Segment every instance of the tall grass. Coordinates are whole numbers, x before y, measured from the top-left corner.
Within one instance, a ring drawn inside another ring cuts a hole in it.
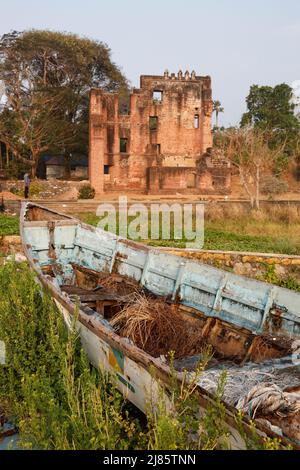
[[[247,251],[273,253],[279,253],[291,255],[296,255],[300,254],[300,207],[295,206],[271,205],[269,209],[255,210],[251,210],[246,206],[242,204],[229,204],[215,203],[205,205],[204,249],[227,251]],[[183,235],[182,239],[177,240],[172,237],[174,229],[171,225],[171,237],[167,240],[163,239],[161,230],[159,240],[151,240],[149,235],[149,239],[145,241],[153,246],[167,246],[181,248],[185,248],[187,241]],[[99,217],[92,213],[82,213],[76,215],[83,220],[92,225],[97,225]],[[132,219],[132,217],[128,219],[128,224]],[[151,225],[150,220],[149,225],[149,232]]]
[[[16,216],[9,216],[4,214],[0,214],[0,238],[1,236],[10,235],[15,235],[19,233],[19,218]]]
[[[210,221],[227,220],[225,219],[234,220],[243,220],[247,218],[251,221],[262,222],[268,222],[292,224],[300,224],[300,205],[278,204],[273,204],[263,207],[259,210],[253,209],[244,204],[234,203],[228,203],[224,204],[220,203],[212,203],[205,206],[205,218]]]
[[[2,366],[0,377],[0,400],[9,411],[11,417],[19,427],[22,447],[41,449],[129,449],[135,442],[134,435],[138,429],[138,422],[134,419],[127,421],[124,400],[107,376],[90,367],[87,357],[81,349],[75,335],[68,335],[62,319],[50,298],[47,294],[41,294],[40,287],[27,267],[13,264],[8,264],[0,269],[0,339],[5,342],[7,353],[6,366]]]

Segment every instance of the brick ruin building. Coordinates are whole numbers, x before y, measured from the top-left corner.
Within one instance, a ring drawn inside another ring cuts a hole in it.
[[[174,193],[199,194],[225,194],[230,192],[230,169],[226,161],[212,150],[212,94],[210,77],[196,76],[195,72],[182,74],[180,70],[177,76],[166,71],[163,76],[152,76],[144,75],[140,77],[140,89],[132,89],[128,110],[117,94],[105,93],[99,89],[92,89],[90,95],[89,175],[90,182],[97,194],[113,191],[136,192],[146,194],[170,194]]]

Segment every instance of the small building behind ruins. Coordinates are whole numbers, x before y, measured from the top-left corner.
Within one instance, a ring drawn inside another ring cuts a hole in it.
[[[128,108],[117,93],[105,93],[99,89],[92,89],[90,95],[89,175],[90,182],[98,194],[114,191],[129,191],[147,194],[171,194],[175,192],[190,194],[225,194],[230,192],[230,168],[225,160],[212,150],[212,97],[211,80],[209,76],[198,76],[193,72],[170,74],[166,71],[163,76],[152,76],[144,75],[140,77],[140,88],[131,91]]]
[[[86,155],[71,155],[68,161],[66,162],[64,155],[44,155],[41,159],[40,164],[38,170],[40,176],[44,177],[49,180],[50,178],[60,179],[85,180],[88,176],[88,163]]]

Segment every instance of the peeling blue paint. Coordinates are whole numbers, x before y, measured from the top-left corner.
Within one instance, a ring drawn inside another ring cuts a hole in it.
[[[72,277],[72,262],[96,271],[115,272],[135,280],[155,294],[173,299],[178,299],[182,304],[196,309],[207,316],[218,318],[258,334],[266,331],[287,336],[291,338],[300,338],[300,294],[292,291],[234,274],[206,265],[130,242],[110,233],[84,225],[75,220],[56,221],[54,236],[57,264],[61,266],[63,274],[57,276],[59,284]],[[31,245],[33,256],[42,266],[52,262],[48,254],[50,237],[47,222],[40,222],[41,226],[37,227],[37,221],[32,227],[28,221],[24,228],[26,243]],[[280,317],[280,327],[272,319]]]

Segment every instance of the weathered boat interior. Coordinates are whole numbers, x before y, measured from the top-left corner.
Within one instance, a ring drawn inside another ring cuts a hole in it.
[[[153,356],[167,363],[169,351],[174,351],[175,369],[193,371],[201,359],[204,348],[211,347],[212,357],[206,370],[200,378],[199,384],[208,391],[215,391],[218,380],[223,370],[227,370],[227,379],[223,400],[245,410],[253,398],[253,388],[264,388],[267,398],[269,388],[278,399],[281,413],[277,413],[271,408],[257,406],[257,415],[271,426],[277,426],[276,431],[288,436],[296,441],[300,441],[300,371],[292,356],[295,349],[295,341],[300,338],[300,294],[271,285],[242,277],[155,250],[88,226],[73,218],[29,204],[24,215],[23,236],[33,261],[39,266],[43,274],[86,313],[101,318],[102,325],[118,334]],[[288,410],[285,394],[291,394],[293,406]]]

